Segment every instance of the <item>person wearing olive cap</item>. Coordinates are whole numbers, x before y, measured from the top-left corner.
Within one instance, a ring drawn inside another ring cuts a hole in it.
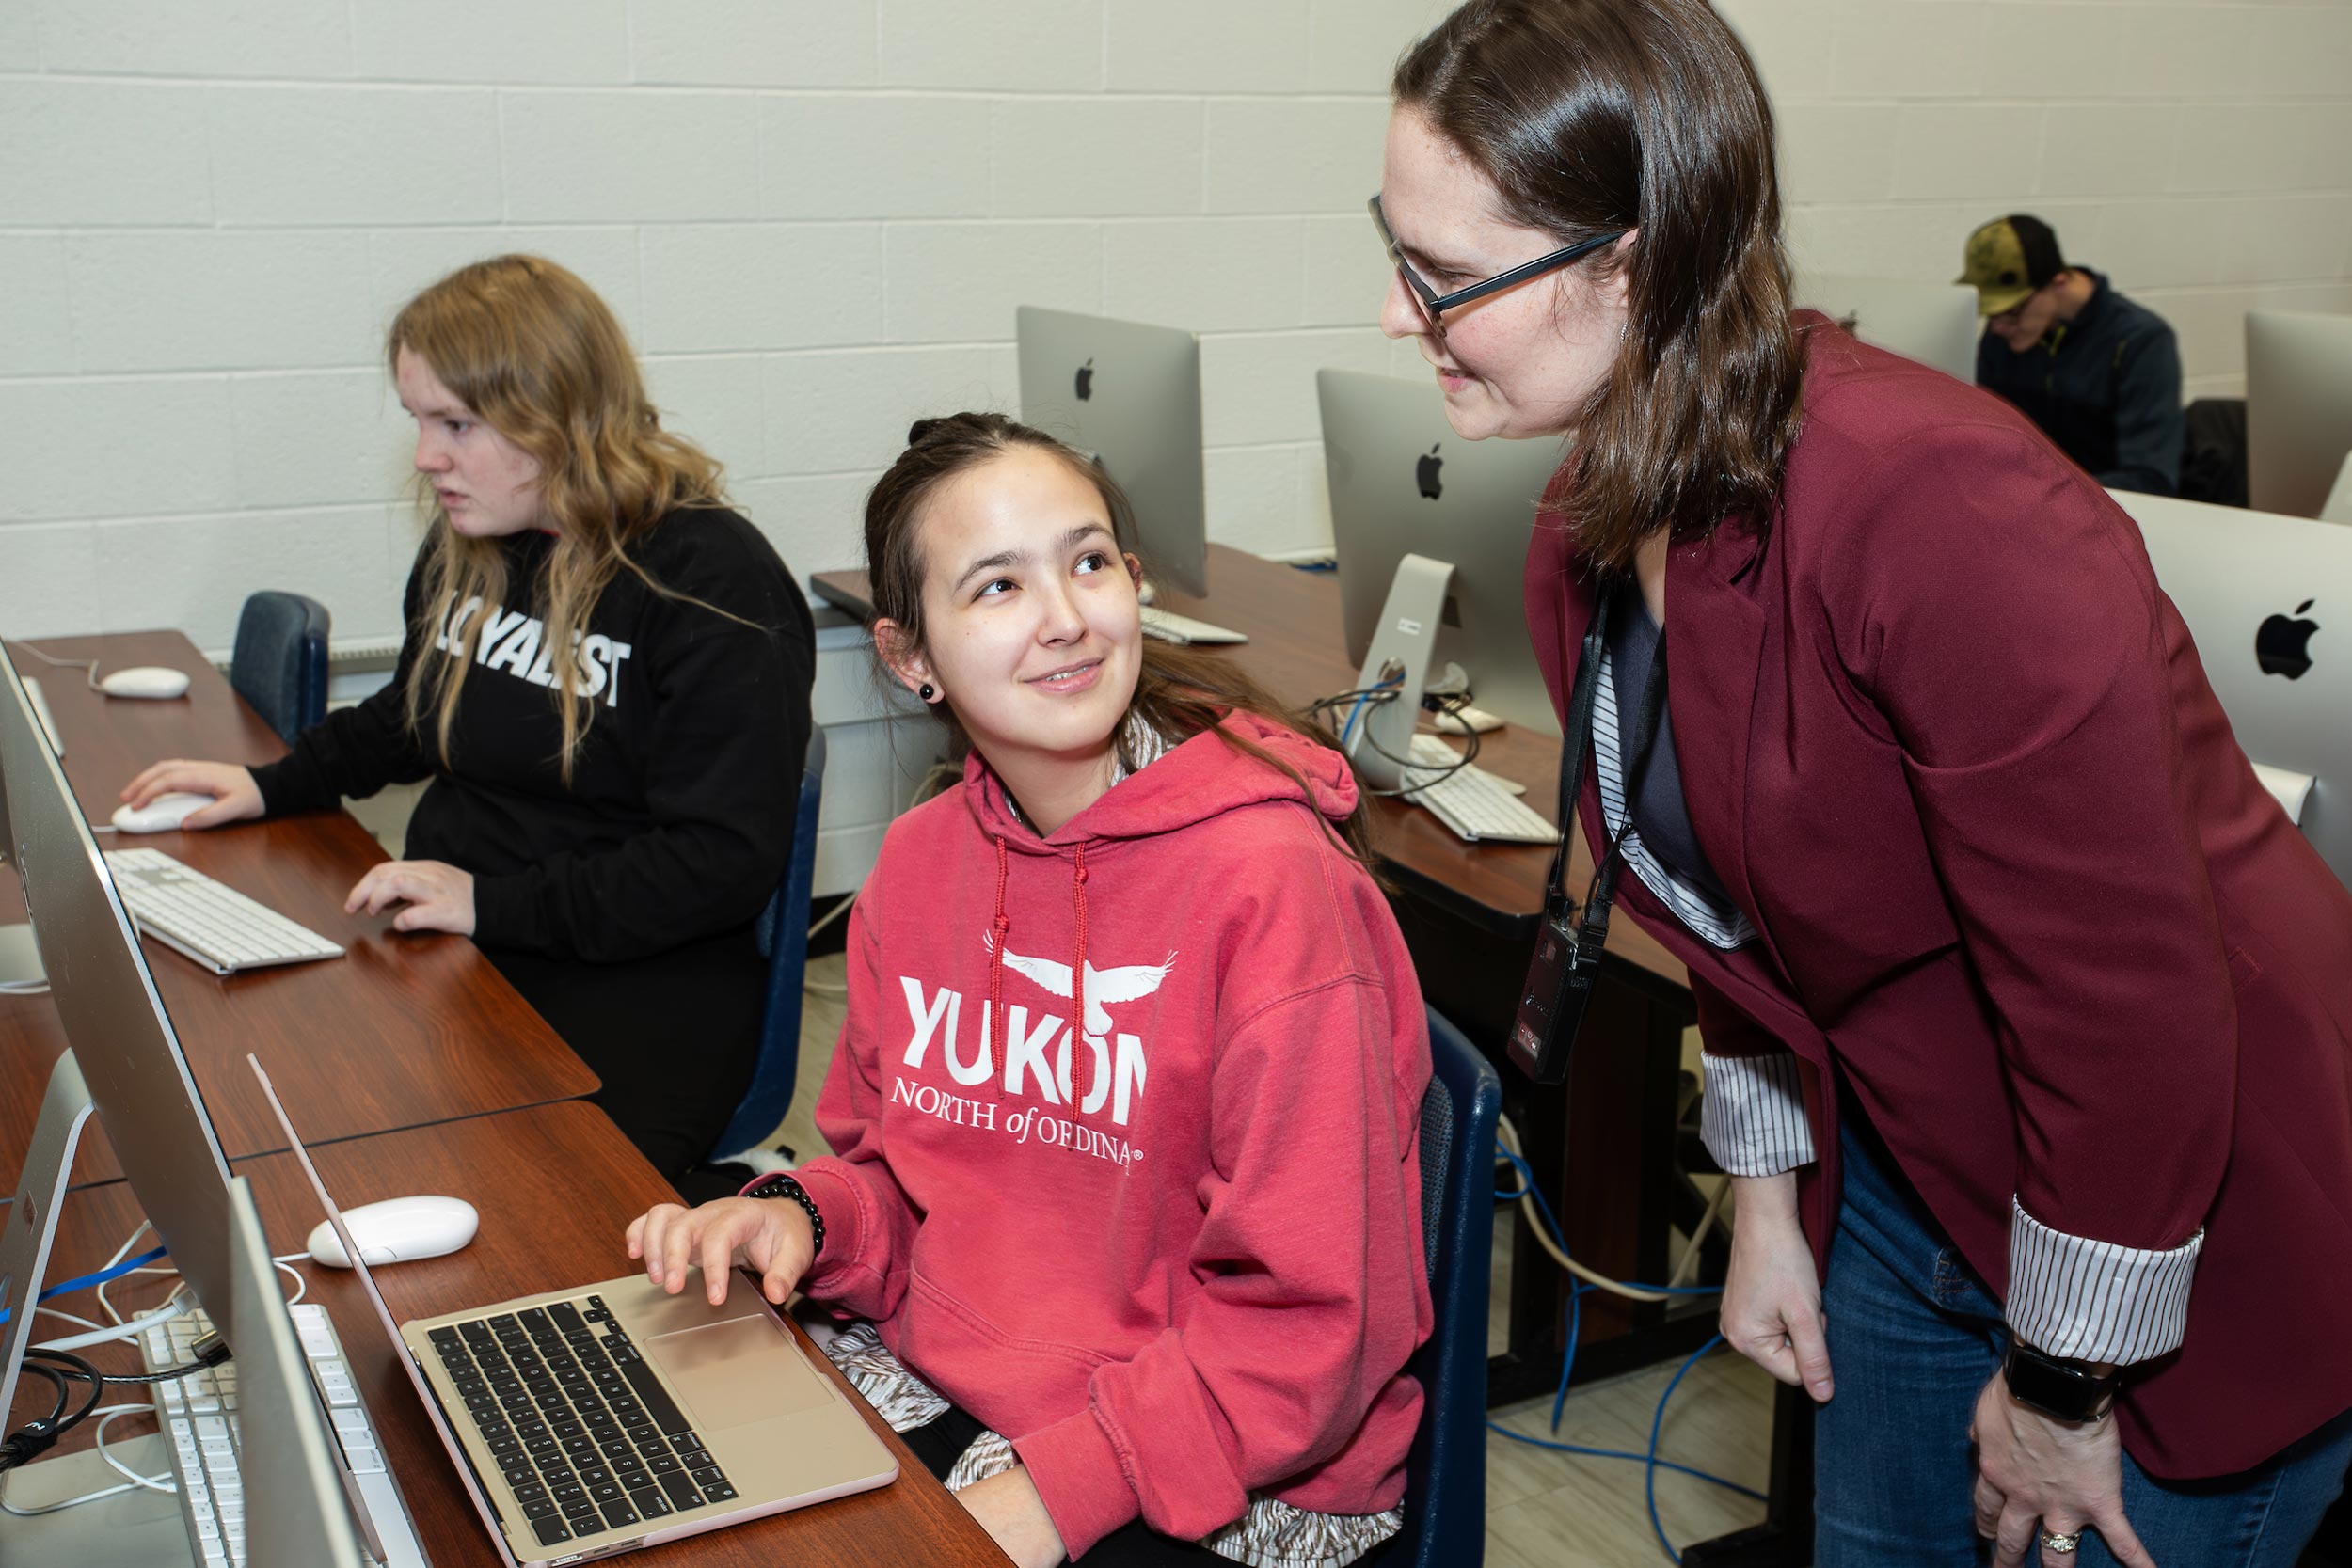
[[[2184,424],[2179,357],[2173,331],[2159,316],[2116,293],[2104,275],[2064,262],[2054,231],[2035,216],[2014,214],[1977,228],[1966,242],[1964,272],[1956,281],[1976,287],[1987,328],[1979,343],[1977,382],[2019,407],[2070,457],[2106,487],[2161,494],[2178,491]]]

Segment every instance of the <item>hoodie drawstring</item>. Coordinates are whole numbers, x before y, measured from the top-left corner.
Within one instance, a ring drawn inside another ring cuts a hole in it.
[[[1008,850],[1004,838],[999,834],[995,838],[997,868],[989,979],[989,1024],[998,1041],[1003,1039],[1004,1019],[1001,1013],[1001,981],[1003,959],[1009,922],[1006,907],[1008,874]]]
[[[1073,967],[1074,1007],[1072,1028],[1073,1038],[1083,1038],[1086,1006],[1087,908],[1085,887],[1088,876],[1084,846],[1080,844],[1075,850],[1073,895],[1075,916],[1075,954]]]
[[[1003,836],[995,836],[997,868],[989,976],[988,1021],[994,1038],[1003,1041],[1007,1025],[1001,996],[1003,963],[1009,921],[1006,906],[1009,853]],[[1088,916],[1085,886],[1088,876],[1083,844],[1075,849],[1073,879],[1075,950],[1073,967],[1073,1016],[1071,1027],[1074,1037],[1083,1037],[1086,1010],[1086,966],[1088,944]]]

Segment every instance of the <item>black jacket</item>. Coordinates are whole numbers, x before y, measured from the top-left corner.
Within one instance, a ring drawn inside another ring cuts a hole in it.
[[[800,777],[811,723],[814,633],[805,599],[767,540],[733,511],[696,507],[675,512],[639,540],[631,552],[654,580],[685,599],[658,594],[624,568],[596,603],[581,648],[597,706],[567,787],[558,768],[561,730],[541,643],[541,572],[553,539],[533,531],[505,539],[512,609],[495,606],[465,618],[460,638],[475,650],[453,728],[450,766],[435,755],[429,714],[421,738],[407,724],[404,690],[415,659],[445,657],[443,627],[421,641],[416,629],[421,572],[412,570],[405,604],[409,634],[392,681],[379,693],[301,734],[287,759],[254,770],[268,814],[331,807],[338,799],[431,777],[407,830],[408,857],[443,861],[473,874],[478,944],[599,964],[644,957],[750,923],[765,905],[789,854]]]
[[[2181,372],[2174,333],[2160,317],[2114,292],[2104,276],[2091,272],[2096,291],[2079,314],[2022,355],[1989,331],[1980,340],[1976,381],[2019,407],[2065,452],[2106,487],[2159,494],[2177,493],[2184,437]]]

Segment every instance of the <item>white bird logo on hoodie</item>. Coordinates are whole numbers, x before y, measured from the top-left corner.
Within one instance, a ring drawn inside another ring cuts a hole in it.
[[[1099,971],[1091,962],[1086,963],[1086,1012],[1084,1033],[1098,1038],[1108,1038],[1114,1025],[1104,1004],[1131,1002],[1154,993],[1179,957],[1173,950],[1160,965],[1136,965]],[[1004,963],[1051,993],[1068,1001],[1073,997],[1072,968],[1067,963],[1018,955],[1008,947],[1002,954]],[[984,943],[994,952],[993,935],[983,932]]]

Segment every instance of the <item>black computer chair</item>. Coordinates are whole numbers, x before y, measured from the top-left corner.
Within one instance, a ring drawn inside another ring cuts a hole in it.
[[[330,617],[326,606],[302,594],[278,591],[260,591],[248,595],[243,607],[232,650],[230,677],[233,689],[289,745],[302,729],[322,722],[326,711],[327,655]]]
[[[1404,1528],[1376,1554],[1382,1568],[1473,1568],[1483,1560],[1486,1528],[1487,1318],[1493,1225],[1495,1145],[1502,1086],[1495,1069],[1452,1023],[1432,1008],[1428,1013],[1433,1072],[1422,1107],[1420,1148],[1425,1256],[1434,1312],[1432,1335],[1407,1366],[1423,1386],[1426,1403],[1408,1456]]]
[[[816,847],[826,749],[823,729],[812,726],[799,795],[791,852],[777,889],[759,919],[757,933],[761,953],[771,959],[760,1042],[753,1081],[714,1149],[713,1160],[723,1161],[755,1148],[775,1131],[789,1106],[797,1080],[798,1051]]]

